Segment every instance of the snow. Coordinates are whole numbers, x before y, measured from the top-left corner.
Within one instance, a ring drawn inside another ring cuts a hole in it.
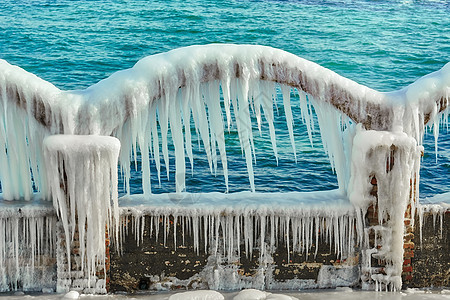
[[[78,292],[76,291],[71,291],[67,293],[66,293],[63,298],[66,299],[79,299],[79,295],[80,296]]]
[[[243,299],[252,300],[262,300],[266,299],[267,295],[271,294],[270,293],[253,289],[245,289],[238,293],[233,299],[236,300],[245,300]]]
[[[202,290],[198,291],[193,291],[178,293],[170,296],[168,300],[223,300],[224,296],[218,292],[216,291],[205,290]]]

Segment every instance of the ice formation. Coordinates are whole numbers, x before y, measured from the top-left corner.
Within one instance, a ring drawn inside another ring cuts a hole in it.
[[[121,229],[121,237],[130,229],[135,234],[138,242],[143,239],[146,216],[150,218],[150,234],[163,235],[165,242],[171,232],[175,245],[184,243],[184,235],[188,233],[194,236],[194,249],[198,252],[217,254],[219,252],[230,260],[235,255],[240,255],[243,250],[249,257],[254,249],[258,247],[261,257],[265,255],[266,247],[273,250],[280,240],[284,243],[288,253],[292,250],[307,255],[317,255],[317,248],[312,252],[312,247],[325,239],[341,259],[353,251],[356,234],[354,229],[357,225],[353,206],[347,201],[345,195],[338,190],[318,193],[272,193],[268,194],[244,192],[232,194],[215,193],[195,194],[167,194],[151,196],[151,200],[136,195],[121,198],[121,216],[125,216]],[[178,236],[175,227],[178,222],[183,229],[182,235]],[[159,233],[161,219],[165,230]],[[323,210],[326,205],[334,209]],[[128,226],[130,220],[132,228]],[[244,246],[240,248],[243,240]],[[278,205],[274,206],[275,201]]]
[[[79,299],[79,295],[80,296],[78,292],[76,291],[71,291],[67,293],[66,293],[63,298],[64,299]]]
[[[122,220],[121,237],[134,234],[138,243],[148,243],[148,237],[157,244],[161,243],[171,251],[175,251],[180,247],[191,247],[199,255],[206,255],[209,261],[199,276],[203,278],[209,288],[217,290],[239,289],[243,288],[278,289],[333,287],[323,280],[319,282],[304,280],[294,284],[290,281],[279,283],[271,278],[275,269],[274,256],[278,249],[284,248],[287,262],[301,257],[313,261],[318,253],[318,244],[328,244],[330,253],[340,260],[347,260],[355,255],[357,219],[354,208],[348,201],[344,193],[337,190],[317,193],[258,193],[244,192],[232,194],[214,193],[188,194],[190,193],[153,195],[149,199],[140,195],[126,196],[120,199]],[[252,276],[239,275],[238,264],[242,257],[257,260],[258,272]],[[331,273],[324,270],[323,277],[331,281]],[[180,284],[175,281],[174,285]]]
[[[68,265],[71,266],[71,244],[76,238],[79,244],[80,260],[80,272],[86,272],[89,282],[91,277],[95,276],[98,265],[104,267],[106,254],[105,237],[115,237],[118,230],[118,217],[117,165],[120,147],[120,143],[116,138],[103,136],[63,135],[54,135],[44,139],[44,152],[53,203],[64,231]]]
[[[346,121],[332,106],[349,116],[354,122],[363,124],[367,129],[388,130],[400,127],[421,142],[424,124],[430,120],[437,123],[438,113],[448,106],[450,63],[439,71],[424,77],[401,91],[390,93],[381,93],[356,83],[316,64],[281,50],[262,46],[208,45],[183,48],[141,59],[133,68],[118,72],[85,90],[64,92],[50,84],[4,61],[0,64],[0,104],[3,114],[0,162],[2,166],[1,183],[5,199],[30,199],[34,186],[46,194],[48,188],[42,175],[42,138],[49,134],[88,134],[111,135],[118,137],[122,144],[120,163],[129,190],[130,163],[139,151],[142,155],[143,189],[145,194],[151,193],[150,176],[150,159],[148,154],[152,153],[159,176],[161,168],[160,161],[162,157],[168,173],[169,155],[167,138],[171,135],[175,150],[176,192],[185,190],[185,154],[193,166],[191,131],[191,122],[200,136],[212,171],[221,160],[226,183],[228,174],[225,146],[224,131],[234,120],[238,129],[239,138],[246,160],[251,189],[254,190],[252,159],[254,152],[251,121],[253,115],[260,126],[263,112],[269,124],[274,151],[276,156],[275,131],[273,125],[273,102],[276,97],[274,83],[281,84],[290,138],[293,142],[292,124],[293,119],[290,109],[291,87],[296,89],[300,95],[303,119],[309,124],[312,120],[307,104],[307,98],[312,102],[319,118],[321,133],[332,163],[336,168],[340,187],[345,189],[347,173],[339,130]],[[222,109],[227,119],[223,120]]]
[[[25,205],[21,202],[11,203],[4,203],[4,201],[0,201],[2,208],[0,212],[0,292],[14,290],[18,290],[19,284],[24,291],[40,291],[43,289],[52,287],[52,283],[53,269],[45,266],[55,258],[56,235],[55,230],[57,221],[52,207],[38,201],[36,206]]]
[[[2,60],[0,68],[0,104],[3,114],[0,162],[2,166],[1,180],[4,197],[8,199],[30,198],[34,187],[46,194],[48,188],[43,177],[42,138],[49,134],[88,134],[111,135],[118,137],[122,144],[120,163],[128,184],[130,171],[130,161],[138,152],[142,153],[143,177],[143,189],[145,194],[151,193],[149,152],[153,155],[158,174],[161,169],[160,160],[169,165],[168,137],[170,133],[175,149],[176,172],[175,179],[177,192],[183,191],[185,187],[184,174],[186,170],[184,160],[186,155],[192,164],[191,123],[200,135],[211,169],[216,166],[217,160],[221,160],[227,182],[227,165],[224,136],[224,131],[232,122],[236,123],[242,148],[246,159],[251,187],[254,190],[252,164],[253,142],[251,127],[252,115],[260,125],[263,112],[269,124],[275,155],[276,149],[273,123],[273,103],[275,96],[274,82],[282,85],[288,128],[292,127],[293,118],[289,111],[291,87],[296,89],[300,95],[303,119],[309,124],[312,119],[306,103],[307,99],[312,100],[322,126],[322,135],[336,130],[336,124],[332,120],[339,120],[343,114],[335,113],[332,119],[320,118],[323,106],[330,104],[340,110],[354,121],[372,129],[389,129],[399,106],[392,107],[393,99],[408,99],[407,112],[419,114],[419,120],[409,130],[420,131],[424,120],[432,119],[447,106],[445,83],[448,90],[448,65],[436,74],[426,77],[406,90],[395,93],[381,93],[356,83],[316,64],[280,50],[261,46],[209,45],[187,47],[142,59],[133,68],[115,73],[110,77],[82,91],[61,91],[52,85]],[[340,148],[342,144],[333,133],[323,137],[339,178],[345,178],[344,161]],[[407,93],[422,87],[421,93]],[[340,182],[340,187],[345,187],[345,182]],[[293,141],[292,129],[288,130]],[[225,110],[225,121],[221,109]],[[399,120],[409,120],[400,116]]]
[[[74,210],[79,213],[81,223],[93,221],[98,227],[97,238],[105,232],[104,223],[110,223],[116,204],[111,207],[105,196],[112,193],[93,183],[91,191],[85,191],[84,187],[96,181],[99,177],[87,177],[81,180],[74,173],[83,174],[91,170],[91,176],[104,164],[114,174],[112,153],[105,162],[94,155],[89,157],[94,164],[82,171],[83,162],[76,147],[60,148],[44,156],[43,140],[47,136],[57,134],[76,135],[115,136],[121,141],[119,160],[128,193],[131,162],[141,156],[144,195],[151,196],[150,166],[153,161],[159,177],[164,167],[169,177],[169,138],[174,147],[176,192],[180,194],[185,191],[186,157],[192,170],[194,164],[192,150],[192,131],[200,137],[212,173],[216,171],[218,163],[222,165],[225,183],[229,183],[224,133],[232,124],[236,126],[241,147],[246,163],[251,191],[255,190],[253,168],[255,157],[252,123],[255,119],[260,130],[263,117],[268,123],[275,159],[278,153],[273,122],[274,102],[282,96],[289,137],[296,155],[292,123],[296,121],[291,110],[291,97],[294,93],[299,95],[302,120],[306,123],[310,138],[314,124],[311,106],[316,113],[325,150],[337,175],[340,193],[345,193],[357,209],[360,224],[365,210],[375,199],[369,196],[369,178],[376,178],[379,184],[380,225],[390,229],[383,236],[386,245],[384,257],[388,262],[389,275],[371,278],[398,290],[402,239],[400,235],[403,210],[409,202],[413,206],[419,190],[409,195],[410,183],[419,181],[420,152],[425,126],[431,123],[437,143],[441,118],[447,123],[450,94],[450,62],[438,71],[423,77],[404,89],[388,93],[382,93],[356,83],[314,63],[278,49],[262,46],[240,45],[208,45],[186,47],[142,59],[131,69],[120,71],[82,91],[62,91],[51,84],[0,59],[0,182],[3,198],[8,200],[31,199],[35,191],[41,192],[42,197],[52,199],[69,239],[74,235]],[[91,192],[100,194],[105,204],[108,212],[89,219],[85,205]],[[208,217],[190,216],[194,222],[205,221],[212,229],[221,226],[234,226],[241,218],[223,221],[212,214]],[[60,187],[63,164],[66,172],[70,207],[66,207]],[[101,253],[86,244],[87,270],[93,271],[93,258]],[[295,230],[290,219],[283,222],[285,230]],[[358,228],[358,236],[361,243],[364,239],[364,230]],[[311,217],[305,227],[318,221],[310,215],[301,218]],[[385,165],[392,160],[396,163],[388,171]],[[269,224],[267,217],[261,217],[260,224]],[[50,137],[47,150],[56,145]],[[112,188],[118,188],[113,177]],[[71,155],[62,156],[62,149]],[[107,147],[117,149],[114,143]]]
[[[253,289],[245,289],[241,291],[231,299],[236,300],[298,300],[298,298],[291,296],[280,294],[275,294],[267,292],[257,290]],[[181,292],[171,295],[168,300],[222,300],[226,298],[220,293],[216,291],[202,290],[197,291]]]
[[[425,222],[424,219],[424,213],[431,213],[433,216],[433,226],[436,227],[437,220],[439,220],[439,234],[442,239],[443,229],[444,216],[446,212],[450,211],[450,192],[447,193],[439,194],[433,197],[424,199],[418,206],[418,211],[420,226],[419,225],[420,231],[420,240],[422,243],[422,228]]]
[[[404,217],[408,203],[412,207],[411,211],[415,211],[414,207],[418,196],[417,190],[411,192],[412,186],[418,186],[412,182],[418,182],[422,147],[417,145],[416,140],[403,132],[367,131],[359,126],[353,140],[352,159],[352,175],[349,187],[349,199],[359,210],[359,218],[363,217],[369,205],[376,203],[378,212],[378,225],[368,227],[363,231],[358,232],[366,235],[359,239],[364,241],[365,245],[362,255],[363,271],[367,273],[370,278],[374,280],[377,286],[382,283],[387,289],[396,290],[401,290],[401,279],[403,254]],[[386,264],[384,271],[387,275],[377,274],[372,274],[371,261],[372,257],[385,260]],[[371,181],[373,177],[377,182],[377,198],[370,193],[372,186]],[[374,231],[376,241],[374,245],[369,246],[369,231]]]

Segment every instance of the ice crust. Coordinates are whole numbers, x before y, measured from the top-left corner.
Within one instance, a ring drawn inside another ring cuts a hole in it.
[[[444,216],[446,212],[450,211],[450,192],[446,193],[440,194],[433,197],[423,199],[418,206],[418,210],[420,226],[419,225],[420,231],[420,240],[422,243],[422,229],[424,225],[424,213],[431,213],[433,216],[433,224],[435,228],[438,220],[439,222],[439,230],[440,236],[442,239],[443,229]]]
[[[32,200],[35,191],[53,202],[68,238],[73,240],[76,212],[79,228],[89,222],[86,237],[90,242],[82,245],[81,250],[89,262],[84,266],[93,275],[97,258],[104,259],[104,242],[105,224],[117,226],[117,183],[115,169],[117,156],[128,194],[131,163],[141,157],[144,196],[152,201],[150,176],[151,162],[155,165],[160,183],[163,170],[169,178],[170,138],[174,149],[176,197],[185,193],[186,158],[193,169],[192,132],[198,133],[212,173],[216,172],[218,164],[222,165],[225,183],[228,187],[228,171],[224,132],[232,126],[236,126],[241,147],[246,163],[251,191],[255,191],[253,165],[256,159],[252,123],[256,122],[260,131],[263,118],[268,122],[272,146],[276,161],[278,153],[273,122],[274,106],[278,98],[282,97],[289,137],[296,157],[293,128],[296,119],[291,110],[292,95],[299,94],[302,121],[306,124],[310,140],[315,127],[311,106],[316,113],[324,148],[337,175],[339,192],[347,197],[356,210],[356,223],[361,224],[366,209],[375,200],[370,194],[370,180],[375,177],[378,183],[379,219],[385,246],[382,255],[387,262],[386,275],[374,274],[371,279],[395,290],[401,286],[401,273],[403,214],[408,204],[414,206],[418,198],[418,188],[409,196],[411,182],[419,183],[420,156],[425,128],[429,124],[433,129],[437,149],[440,124],[448,121],[450,90],[450,63],[399,91],[382,93],[356,83],[314,63],[278,49],[261,46],[239,45],[208,45],[187,47],[141,59],[133,68],[117,72],[85,90],[63,92],[51,84],[0,59],[0,182],[4,200]],[[220,226],[233,227],[250,216],[247,212],[235,212],[243,216],[224,221],[216,216],[218,208],[201,218],[197,213],[189,215],[193,223],[203,221],[213,228]],[[329,206],[325,205],[312,214],[310,210],[298,220],[308,226],[324,218],[333,218],[328,214]],[[336,225],[332,230],[344,237],[338,247],[348,243],[346,231]],[[362,243],[367,239],[364,228],[357,226],[358,241]],[[268,211],[260,219],[261,229],[275,213]],[[294,230],[291,219],[286,219],[284,230]],[[164,208],[163,216],[176,211],[174,206]],[[63,189],[70,196],[67,207]],[[113,136],[121,141],[107,139],[102,136]],[[45,137],[57,134],[81,136],[67,136]],[[290,218],[288,211],[284,211],[286,218]],[[81,135],[94,135],[90,139]]]

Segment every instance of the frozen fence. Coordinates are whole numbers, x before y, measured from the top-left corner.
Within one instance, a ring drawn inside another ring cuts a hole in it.
[[[151,196],[150,165],[153,160],[160,181],[162,164],[169,170],[169,139],[173,142],[175,161],[175,191],[178,195],[185,191],[186,158],[193,169],[192,131],[200,137],[211,172],[217,170],[218,162],[222,165],[225,183],[228,187],[228,168],[225,133],[232,123],[237,127],[239,142],[245,159],[251,191],[255,191],[253,168],[255,153],[252,124],[256,122],[260,131],[263,118],[268,124],[275,160],[278,156],[274,123],[274,102],[279,92],[282,96],[289,138],[296,158],[293,128],[294,117],[301,118],[306,125],[310,139],[313,125],[312,106],[316,113],[325,150],[338,179],[339,192],[347,197],[356,210],[357,223],[362,224],[364,215],[370,205],[377,201],[380,209],[379,224],[388,228],[383,238],[387,246],[377,255],[386,260],[386,274],[376,274],[370,278],[394,289],[401,287],[402,239],[405,208],[414,206],[418,197],[418,187],[422,141],[426,124],[433,126],[436,145],[441,117],[447,123],[450,94],[450,62],[441,69],[423,77],[404,89],[387,93],[378,92],[295,55],[269,47],[244,45],[208,45],[183,48],[141,59],[132,69],[120,71],[82,91],[62,91],[51,84],[5,61],[0,61],[0,180],[4,200],[31,200],[36,191],[45,199],[52,199],[68,236],[73,234],[75,207],[82,223],[98,225],[93,237],[98,242],[105,233],[101,225],[111,224],[112,207],[98,216],[85,212],[90,199],[102,198],[106,204],[117,191],[117,180],[95,170],[106,168],[114,174],[115,160],[108,159],[105,166],[101,157],[117,155],[129,194],[131,162],[141,156],[143,196]],[[102,140],[106,136],[116,137],[119,141],[109,144],[105,153],[93,152],[81,158],[77,155],[83,135],[90,135],[89,140]],[[64,143],[65,157],[47,152],[43,142],[46,137],[57,134],[78,136]],[[291,106],[292,95],[299,95],[301,116],[293,116]],[[113,192],[99,188],[99,178],[109,177]],[[378,183],[378,193],[371,194],[372,180]],[[364,233],[361,227],[357,233],[360,241],[364,241]],[[66,193],[72,205],[66,206]],[[54,167],[63,161],[65,167]],[[61,187],[61,182],[68,182],[67,187]],[[70,209],[72,221],[68,221]]]

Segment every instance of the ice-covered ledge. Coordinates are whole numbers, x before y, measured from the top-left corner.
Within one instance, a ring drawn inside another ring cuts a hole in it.
[[[0,192],[0,218],[15,217],[33,217],[52,216],[56,216],[55,211],[51,202],[47,201],[42,198],[41,194],[34,194],[32,201],[12,201],[4,200],[2,195]]]
[[[346,194],[339,190],[331,190],[330,191],[304,192],[272,193],[242,192],[228,194],[215,192],[207,193],[174,193],[146,195],[127,195],[120,198],[119,203],[121,214],[128,212],[139,215],[150,212],[155,214],[190,215],[195,214],[213,214],[230,215],[253,214],[259,215],[276,214],[287,216],[303,215],[306,211],[310,214],[319,216],[331,214],[341,215],[345,214],[354,215],[354,207],[349,201]]]

